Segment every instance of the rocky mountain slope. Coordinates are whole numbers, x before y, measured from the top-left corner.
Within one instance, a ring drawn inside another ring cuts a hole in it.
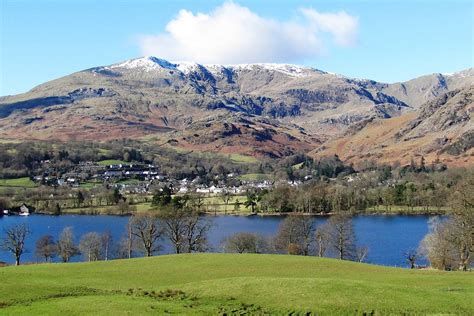
[[[314,155],[324,155],[339,154],[342,159],[356,163],[369,160],[373,160],[391,162],[398,161],[403,164],[409,163],[411,159],[419,159],[423,156],[427,162],[439,161],[451,165],[466,165],[474,162],[474,124],[471,119],[474,112],[474,86],[450,91],[441,95],[433,100],[421,105],[419,111],[408,114],[397,118],[385,120],[373,120],[361,129],[349,131],[344,136],[336,138],[326,143],[313,152]]]
[[[161,145],[216,152],[236,152],[250,155],[279,157],[298,152],[316,152],[323,144],[348,135],[377,120],[401,120],[418,112],[423,100],[432,100],[443,92],[472,85],[473,75],[472,69],[449,76],[433,75],[398,84],[388,84],[367,80],[352,79],[310,68],[283,64],[205,65],[193,63],[173,63],[154,57],[143,57],[116,64],[88,69],[45,83],[23,94],[0,98],[0,138],[27,139],[72,139],[105,140],[117,138],[135,138],[153,141]]]
[[[393,96],[402,101],[416,108],[429,101],[449,91],[469,86],[474,84],[474,69],[472,68],[457,73],[443,74],[440,73],[427,75],[410,80],[406,82],[387,85],[382,91],[387,94]]]

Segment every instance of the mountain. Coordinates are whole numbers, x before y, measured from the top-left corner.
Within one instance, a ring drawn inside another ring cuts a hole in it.
[[[457,73],[443,74],[440,73],[427,75],[410,80],[406,82],[387,85],[382,91],[387,94],[393,96],[402,101],[416,108],[429,101],[449,91],[465,87],[474,84],[474,69],[472,68]]]
[[[417,117],[424,100],[430,101],[446,91],[472,86],[473,74],[472,69],[449,76],[441,75],[445,83],[441,88],[437,75],[424,76],[401,84],[387,84],[374,81],[349,78],[307,67],[283,64],[204,65],[186,62],[171,62],[154,57],[142,57],[107,66],[91,68],[42,84],[24,94],[0,97],[0,138],[18,139],[105,140],[120,138],[132,138],[155,142],[159,145],[213,152],[233,152],[256,156],[282,157],[299,152],[324,152],[326,144],[364,129],[366,125],[389,120],[405,122],[407,117]]]
[[[355,163],[370,160],[376,160],[380,162],[391,162],[398,161],[403,164],[409,163],[411,159],[419,159],[423,157],[430,162],[438,161],[451,165],[465,165],[474,163],[474,124],[471,119],[474,109],[474,85],[470,87],[447,92],[434,99],[423,104],[418,111],[396,118],[385,120],[374,120],[360,129],[355,129],[343,136],[330,140],[311,154],[316,156],[338,154],[343,160]]]

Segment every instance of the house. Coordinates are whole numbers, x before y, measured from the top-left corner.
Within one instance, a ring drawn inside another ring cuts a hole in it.
[[[21,216],[26,216],[30,215],[30,209],[27,205],[23,203],[20,207],[19,214]]]
[[[34,208],[24,203],[23,203],[18,207],[13,207],[9,210],[8,214],[17,214],[22,216],[26,216],[31,214],[34,210]]]
[[[178,193],[186,193],[188,192],[188,188],[185,186],[181,186],[178,191]]]

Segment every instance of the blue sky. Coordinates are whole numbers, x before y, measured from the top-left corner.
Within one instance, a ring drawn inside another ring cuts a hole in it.
[[[297,63],[353,77],[368,78],[385,82],[403,81],[424,74],[436,72],[451,72],[473,67],[473,1],[234,1],[232,7],[224,13],[215,11],[223,8],[223,1],[156,1],[150,0],[82,1],[0,0],[0,95],[14,94],[24,92],[43,82],[84,69],[100,65],[105,65],[140,56],[148,52],[158,52],[168,59],[174,54],[181,60],[202,53],[202,44],[196,43],[187,51],[178,38],[189,33],[189,22],[200,31],[197,40],[205,43],[204,60],[229,61],[261,61]],[[257,30],[251,33],[245,28],[232,38],[242,45],[241,54],[230,55],[226,47],[216,48],[210,43],[223,34],[206,35],[213,25],[225,32],[228,26],[221,24],[201,25],[197,13],[204,13],[209,20],[227,21],[226,17],[233,14],[233,10],[238,10],[237,18],[232,23],[244,22]],[[266,41],[269,37],[273,39],[250,53],[247,45]],[[301,34],[288,34],[288,21],[297,26]],[[173,19],[177,34],[170,34],[166,27]],[[304,8],[315,14],[314,20],[301,12]],[[178,15],[181,9],[188,10],[191,15]],[[264,53],[269,46],[274,54]],[[249,35],[255,42],[245,42]],[[273,31],[272,36],[264,36]]]

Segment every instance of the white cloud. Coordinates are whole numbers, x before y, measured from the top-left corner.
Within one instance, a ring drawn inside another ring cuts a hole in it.
[[[175,61],[194,61],[202,63],[229,63],[278,62],[292,62],[317,56],[324,52],[328,45],[329,40],[340,46],[347,46],[353,44],[356,38],[358,26],[358,19],[344,12],[330,13],[321,13],[313,9],[303,8],[298,11],[299,16],[297,21],[280,21],[262,17],[247,8],[231,2],[227,2],[208,13],[199,13],[195,14],[187,10],[181,10],[178,15],[167,24],[165,32],[157,35],[144,35],[139,38],[139,45],[144,55],[152,55]]]
[[[342,46],[349,46],[353,44],[357,36],[358,24],[358,18],[350,15],[343,11],[336,13],[320,13],[312,9],[303,8],[299,10],[312,24],[314,29],[325,31],[333,35],[336,43]]]

